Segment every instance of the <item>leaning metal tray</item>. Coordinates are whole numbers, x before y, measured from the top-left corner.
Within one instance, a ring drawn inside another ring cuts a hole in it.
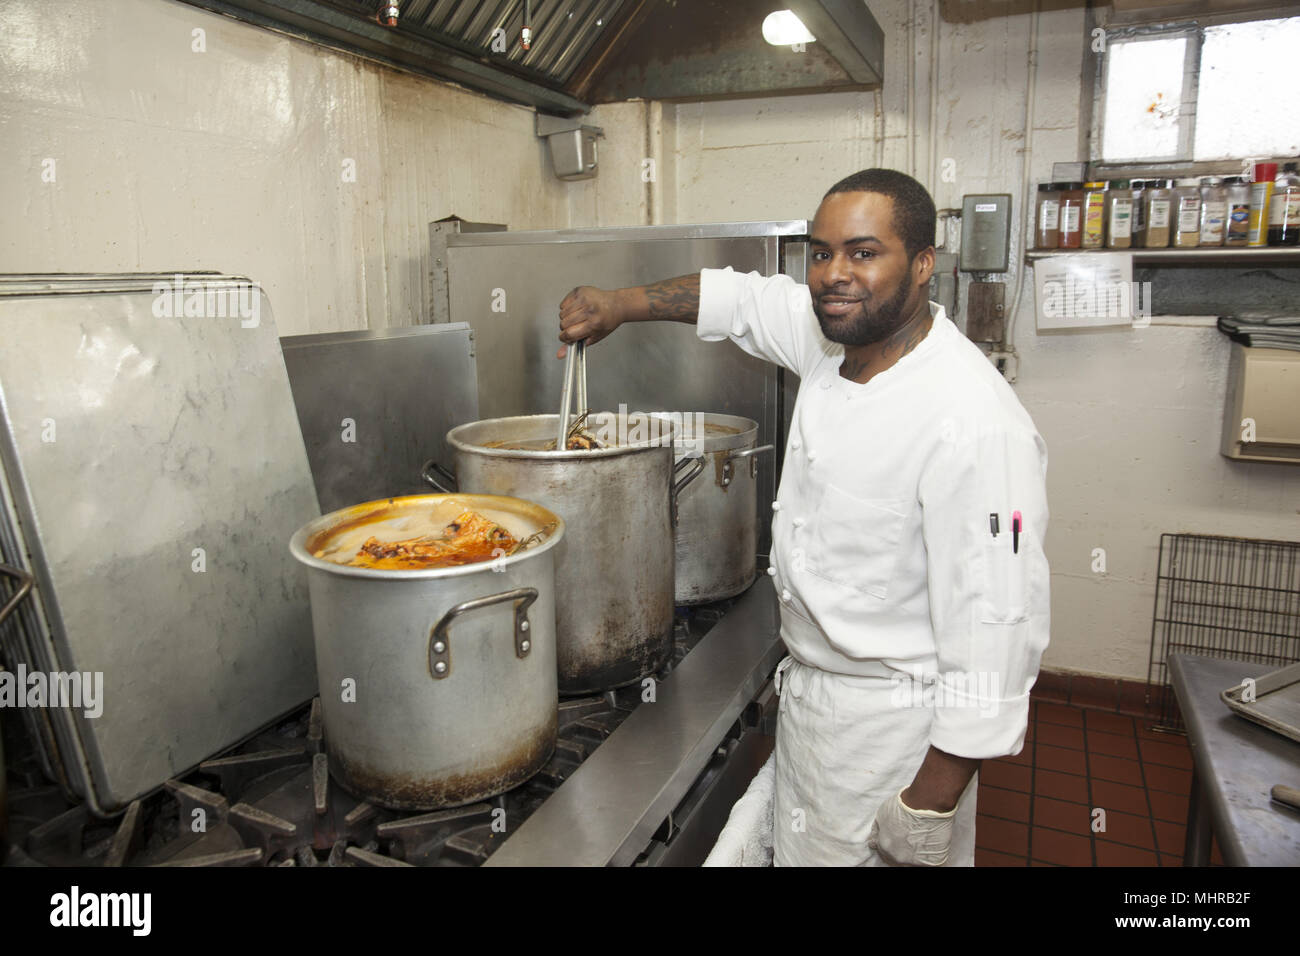
[[[1244,683],[1222,692],[1221,699],[1237,714],[1300,743],[1300,662],[1262,676],[1254,680],[1253,700],[1243,700],[1248,684]]]
[[[122,289],[0,296],[0,472],[6,486],[3,545],[38,581],[28,620],[6,622],[6,653],[33,671],[102,675],[99,708],[42,706],[42,746],[54,746],[70,787],[96,814],[109,814],[304,702],[317,691],[306,581],[286,548],[292,533],[319,511],[269,303],[259,292],[260,320],[248,325],[235,316],[167,316],[146,284],[128,276]],[[240,286],[239,280],[202,276],[193,281],[205,288]]]

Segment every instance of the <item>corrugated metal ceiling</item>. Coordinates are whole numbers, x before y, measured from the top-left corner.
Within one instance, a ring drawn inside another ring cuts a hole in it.
[[[524,51],[519,39],[524,22],[524,1],[519,0],[406,0],[399,5],[402,12],[399,26],[416,24],[442,37],[456,41],[493,60],[503,59],[541,74],[560,85],[566,82],[583,58],[604,35],[628,0],[532,0],[531,9],[533,39],[530,50]],[[507,53],[492,52],[492,40],[496,30],[504,31]]]
[[[522,49],[525,0],[397,0],[399,15],[395,28],[380,24],[381,0],[182,0],[196,6],[367,57],[395,67],[456,82],[506,100],[527,104],[547,113],[570,116],[587,113],[593,104],[641,97],[668,100],[869,88],[880,85],[885,37],[863,0],[530,0],[531,49]],[[806,49],[774,48],[761,36],[761,22],[774,6],[792,8],[818,40]]]

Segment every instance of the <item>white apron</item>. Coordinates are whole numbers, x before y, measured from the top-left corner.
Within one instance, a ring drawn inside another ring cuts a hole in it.
[[[775,756],[776,771],[773,817],[774,864],[778,866],[889,866],[866,843],[879,806],[911,784],[928,750],[932,708],[895,706],[895,685],[890,679],[839,675],[804,665],[787,656],[776,669],[776,684],[780,697]],[[947,866],[974,866],[977,773],[959,799]]]

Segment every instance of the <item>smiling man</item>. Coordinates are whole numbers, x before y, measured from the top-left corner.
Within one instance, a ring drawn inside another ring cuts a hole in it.
[[[712,270],[627,290],[574,289],[561,304],[561,341],[595,343],[626,321],[662,319],[694,323],[705,342],[729,338],[749,353],[793,370],[801,379],[774,515],[771,573],[781,604],[781,632],[790,655],[776,668],[780,707],[774,763],[773,846],[776,865],[973,865],[976,781],[980,761],[1020,752],[1027,728],[1028,698],[1049,633],[1049,581],[1043,546],[1047,520],[1045,445],[1009,385],[925,294],[934,265],[935,207],[921,184],[897,171],[871,168],[848,177],[829,189],[813,219],[807,286],[789,278]]]

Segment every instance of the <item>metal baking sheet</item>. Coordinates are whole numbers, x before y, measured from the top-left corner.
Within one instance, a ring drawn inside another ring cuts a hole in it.
[[[281,340],[297,412],[322,510],[326,513],[365,501],[432,491],[419,477],[423,463],[431,458],[451,466],[445,435],[454,426],[478,419],[478,394],[473,335],[467,323],[458,323],[398,329],[291,336]]]
[[[258,323],[248,328],[239,317],[158,317],[154,293],[0,296],[0,460],[12,499],[12,514],[27,566],[35,575],[44,633],[26,636],[34,667],[103,674],[102,714],[88,718],[82,708],[47,708],[44,712],[59,731],[60,761],[93,812],[106,814],[254,732],[315,694],[316,676],[306,581],[286,547],[294,531],[319,511],[268,299],[257,291]]]
[[[48,672],[49,664],[44,655],[49,643],[40,636],[49,634],[41,606],[34,594],[16,607],[10,617],[0,624],[0,660],[12,669],[19,661]],[[50,721],[48,711],[23,707],[18,712],[32,739],[37,742],[37,757],[47,778],[56,782],[70,795],[74,793],[74,789],[57,755],[72,742],[66,737],[68,729]],[[7,482],[0,480],[0,559],[7,563],[30,571],[27,548],[22,541]],[[60,732],[66,738],[60,743]]]
[[[133,273],[111,274],[85,273],[35,274],[0,274],[0,297],[20,295],[44,295],[85,294],[139,291],[153,291],[155,287],[172,285],[179,281],[186,285],[239,282],[249,286],[252,281],[244,277],[228,276],[215,272],[187,272],[180,270],[167,273]]]
[[[1242,700],[1247,685],[1243,683],[1222,692],[1221,699],[1237,714],[1300,743],[1300,662],[1257,678],[1254,683],[1254,701]]]

